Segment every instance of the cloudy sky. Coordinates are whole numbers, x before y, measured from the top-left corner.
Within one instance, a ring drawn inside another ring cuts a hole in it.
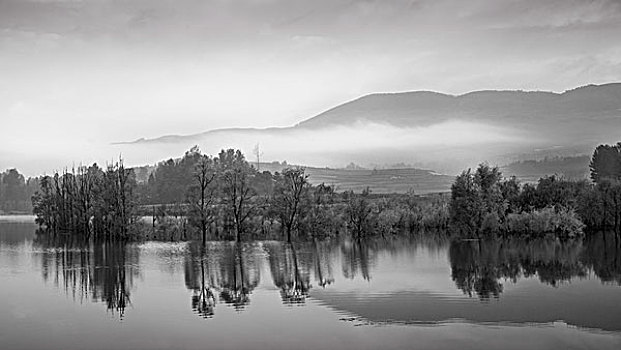
[[[456,94],[482,89],[513,89],[561,91],[590,83],[621,81],[621,0],[609,0],[311,0],[0,0],[0,168],[12,167],[11,161],[39,147],[52,148],[57,152],[118,141],[172,134],[190,134],[214,128],[242,126],[255,127],[292,125],[340,103],[368,93],[413,90],[431,90]]]

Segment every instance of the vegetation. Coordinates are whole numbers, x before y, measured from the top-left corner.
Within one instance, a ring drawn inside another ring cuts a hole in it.
[[[451,202],[450,209],[451,227],[462,236],[508,235],[523,235],[531,237],[549,235],[566,238],[582,235],[585,227],[589,230],[613,229],[618,232],[621,224],[621,143],[614,146],[602,145],[595,150],[590,165],[592,184],[586,180],[569,180],[555,175],[543,177],[535,184],[519,184],[515,178],[504,179],[498,169],[482,163],[474,172],[467,170],[457,177],[451,189]]]
[[[376,195],[367,189],[358,194],[351,191],[337,193],[333,187],[323,184],[311,185],[306,169],[289,166],[273,173],[266,171],[260,172],[248,162],[240,151],[224,150],[216,157],[204,156],[196,146],[178,160],[169,160],[159,164],[147,182],[138,185],[141,202],[152,210],[143,210],[143,214],[148,215],[158,207],[154,230],[160,238],[186,237],[185,219],[189,224],[190,236],[195,232],[200,232],[203,240],[210,239],[281,238],[290,242],[293,238],[328,237],[347,231],[359,239],[379,232],[383,235],[418,231],[426,229],[440,229],[448,227],[448,205],[442,197],[422,198],[411,192],[406,194]],[[175,193],[160,190],[169,186],[176,188]],[[173,235],[170,230],[183,233]],[[185,193],[184,197],[178,195],[179,191]]]
[[[248,162],[239,150],[222,150],[215,158],[204,154],[194,146],[182,158],[159,163],[146,182],[138,183],[134,171],[124,167],[122,161],[102,171],[96,164],[40,178],[41,188],[32,197],[33,211],[42,230],[54,233],[71,232],[87,238],[124,239],[150,238],[172,240],[199,238],[204,242],[210,239],[222,239],[283,238],[290,242],[294,238],[317,238],[335,236],[342,232],[350,232],[358,239],[378,233],[383,235],[432,229],[445,229],[448,224],[448,204],[442,196],[422,198],[413,194],[375,195],[368,189],[360,193],[349,192],[337,193],[333,187],[322,184],[315,186],[310,184],[304,167],[288,167],[279,172],[260,172]],[[142,216],[150,216],[152,227],[148,228],[145,220],[138,220]]]
[[[40,183],[41,188],[32,198],[33,212],[36,216],[36,222],[41,226],[54,233],[69,232],[80,233],[88,238],[92,235],[96,238],[127,239],[133,234],[137,219],[135,210],[136,200],[134,192],[136,185],[132,170],[124,167],[122,160],[109,167],[104,171],[95,164],[89,167],[81,167],[70,172],[56,173],[52,176],[45,176],[41,178]]]
[[[30,198],[39,188],[39,178],[30,178],[26,179],[17,169],[8,169],[0,174],[0,213],[27,213],[32,211],[32,208]]]
[[[171,240],[199,238],[204,242],[210,239],[232,239],[237,241],[256,238],[286,239],[331,237],[346,231],[358,239],[376,235],[384,236],[405,233],[448,231],[458,237],[483,237],[512,236],[573,238],[598,229],[621,229],[621,143],[612,146],[604,145],[597,147],[590,162],[591,182],[587,180],[570,180],[556,175],[542,177],[535,183],[521,183],[514,177],[504,178],[498,168],[484,163],[474,170],[468,169],[455,178],[449,198],[440,194],[421,197],[413,193],[382,195],[372,193],[368,188],[359,193],[348,191],[340,193],[326,184],[312,185],[304,167],[287,167],[279,172],[259,171],[247,161],[239,150],[223,150],[215,157],[204,154],[195,146],[180,159],[164,161],[156,166],[146,181],[137,182],[134,170],[124,168],[122,160],[104,170],[95,165],[26,181],[15,169],[2,173],[1,199],[4,206],[19,206],[20,198],[34,189],[32,204],[37,223],[44,229],[53,232],[73,232],[88,238],[97,237],[112,239],[158,238]],[[151,216],[152,229],[148,231],[146,223],[140,216]]]

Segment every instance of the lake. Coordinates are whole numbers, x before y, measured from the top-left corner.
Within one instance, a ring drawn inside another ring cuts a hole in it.
[[[196,243],[149,242],[126,244],[89,244],[68,236],[37,236],[30,217],[0,217],[0,349],[9,349],[363,349],[480,349],[569,348],[621,349],[621,242],[612,235],[598,234],[582,241],[457,241],[430,237],[377,239],[358,242],[345,239],[288,244],[276,241]]]

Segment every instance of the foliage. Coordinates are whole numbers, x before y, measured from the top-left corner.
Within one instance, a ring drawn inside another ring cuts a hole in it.
[[[451,196],[450,215],[453,228],[460,233],[467,235],[478,235],[482,232],[496,231],[494,221],[504,220],[509,208],[513,210],[517,203],[516,184],[516,179],[504,180],[498,167],[491,167],[487,164],[483,163],[473,172],[469,169],[458,176],[451,188]],[[481,230],[485,224],[485,230]]]
[[[576,213],[582,195],[589,192],[589,185],[584,181],[572,181],[552,176],[541,178],[536,185],[520,185],[515,178],[503,179],[497,168],[491,168],[486,164],[481,164],[473,174],[469,169],[458,176],[452,187],[451,207],[451,223],[456,232],[468,236],[520,235],[537,236],[552,234],[561,237],[572,237],[582,234],[584,224]]]
[[[75,231],[118,238],[128,238],[135,229],[137,214],[152,215],[152,236],[164,239],[188,239],[200,234],[204,242],[209,238],[241,240],[245,238],[284,238],[290,242],[294,236],[302,238],[331,237],[347,231],[356,239],[372,235],[389,235],[451,229],[453,233],[467,237],[492,237],[501,235],[573,237],[582,234],[585,224],[588,230],[621,226],[621,182],[612,176],[600,176],[595,184],[552,176],[543,177],[536,183],[520,184],[515,177],[504,179],[499,169],[483,163],[474,170],[468,169],[455,178],[449,199],[439,194],[421,198],[412,192],[405,194],[375,195],[368,188],[359,193],[349,192],[337,193],[333,187],[323,184],[312,186],[303,168],[289,167],[279,173],[259,172],[248,162],[239,150],[223,150],[215,157],[202,154],[198,147],[193,147],[180,159],[159,163],[145,183],[137,184],[134,173],[120,162],[104,171],[95,165],[34,180],[41,189],[31,198],[38,223],[52,231]],[[3,173],[2,198],[14,198],[28,182],[16,170]],[[604,148],[598,147],[593,162],[599,174],[616,158],[599,156]]]
[[[371,191],[367,188],[359,194],[356,194],[352,191],[345,193],[347,206],[346,208],[347,222],[348,227],[352,233],[356,238],[360,238],[372,232],[373,223],[372,218],[374,207],[369,197]]]
[[[104,171],[95,164],[89,167],[81,167],[70,172],[56,173],[52,176],[44,176],[41,180],[41,189],[32,196],[33,212],[36,216],[36,222],[47,230],[54,232],[69,232],[78,233],[87,237],[92,236],[111,239],[127,239],[133,232],[136,222],[135,206],[136,202],[134,191],[136,184],[133,171],[124,167],[122,160],[109,167]]]
[[[621,180],[621,141],[615,145],[600,145],[595,149],[589,166],[591,179],[595,182],[598,183],[605,179],[617,180]]]
[[[451,189],[451,201],[450,206],[451,224],[459,234],[470,236],[509,234],[536,236],[546,235],[552,233],[560,237],[572,237],[582,234],[584,227],[591,231],[612,228],[616,231],[621,230],[621,142],[614,146],[601,145],[596,148],[591,161],[591,176],[595,184],[590,183],[585,180],[570,180],[556,175],[541,177],[537,183],[520,185],[515,178],[503,179],[497,169],[481,164],[474,173],[469,169],[457,177]]]
[[[279,216],[287,237],[287,241],[291,243],[291,235],[293,230],[298,230],[300,221],[302,200],[307,194],[308,188],[308,176],[303,168],[286,168],[279,174],[275,174],[275,186],[273,200],[272,202]]]
[[[4,212],[11,213],[22,213],[31,211],[32,209],[30,198],[39,188],[39,178],[30,178],[26,179],[17,169],[8,169],[0,174],[0,213]]]
[[[505,232],[512,234],[524,235],[530,237],[537,237],[552,234],[557,237],[564,238],[572,238],[581,235],[584,225],[572,209],[561,208],[557,209],[553,207],[548,207],[541,209],[537,209],[529,212],[513,213],[507,216]]]

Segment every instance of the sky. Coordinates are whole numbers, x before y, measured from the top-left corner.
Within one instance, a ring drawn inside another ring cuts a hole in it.
[[[43,156],[94,148],[116,142],[174,134],[191,134],[216,128],[290,126],[339,104],[369,93],[426,90],[455,94],[484,89],[510,89],[562,91],[584,85],[621,81],[621,0],[374,0],[47,0],[0,0],[0,169],[19,165],[17,160],[38,153]]]

